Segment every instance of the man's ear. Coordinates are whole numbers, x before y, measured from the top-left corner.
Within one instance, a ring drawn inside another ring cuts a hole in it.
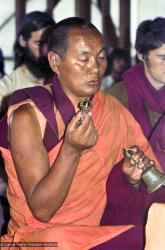
[[[24,40],[23,35],[20,35],[18,40],[20,45],[23,47],[26,47],[27,43],[28,42]]]
[[[138,52],[137,53],[137,58],[142,62],[144,62],[145,58],[143,54]]]
[[[48,53],[48,58],[49,64],[51,68],[53,71],[54,72],[58,75],[59,73],[59,66],[61,59],[57,54],[51,51],[49,52]]]

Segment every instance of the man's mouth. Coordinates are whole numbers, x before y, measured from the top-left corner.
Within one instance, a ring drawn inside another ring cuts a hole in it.
[[[100,81],[97,79],[93,79],[89,81],[88,80],[89,85],[95,86],[99,85]]]

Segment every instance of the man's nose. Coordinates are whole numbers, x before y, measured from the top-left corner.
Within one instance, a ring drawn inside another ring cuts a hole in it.
[[[43,42],[40,46],[40,55],[45,56],[48,54],[48,46],[47,42]]]
[[[97,59],[92,59],[90,65],[91,71],[94,73],[98,73],[99,71],[99,64]]]

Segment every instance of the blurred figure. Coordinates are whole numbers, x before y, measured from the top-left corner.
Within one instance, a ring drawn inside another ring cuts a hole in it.
[[[118,98],[131,112],[141,126],[146,137],[150,140],[153,134],[155,129],[159,122],[160,118],[165,111],[165,18],[159,17],[153,20],[146,20],[141,23],[137,29],[135,47],[137,52],[137,56],[140,61],[140,63],[132,67],[127,71],[125,73],[123,77],[123,82],[120,83],[111,87],[108,92],[112,95]],[[160,162],[165,171],[165,161],[161,161],[160,155],[155,151]]]
[[[7,227],[10,217],[10,210],[8,201],[6,196],[2,195],[1,197],[0,195],[0,205],[1,203],[0,208],[0,235],[4,235],[7,231]],[[5,188],[6,190],[6,187]]]
[[[0,48],[0,78],[1,78],[5,75],[4,64],[4,58],[2,50]]]
[[[14,46],[14,53],[15,67],[14,71],[10,74],[5,76],[4,78],[0,80],[0,102],[2,101],[3,97],[10,94],[17,89],[34,86],[39,84],[41,85],[49,81],[52,75],[52,71],[49,66],[47,58],[47,45],[48,37],[55,24],[54,20],[47,13],[35,11],[25,15],[18,32],[16,40]]]
[[[129,66],[129,62],[127,52],[123,49],[119,48],[115,48],[108,54],[107,59],[107,69],[104,77],[102,81],[101,89],[102,91],[106,91],[110,88],[109,87],[116,83],[120,82],[122,80],[122,76],[125,71],[128,67]]]
[[[7,182],[7,174],[6,174],[4,161],[1,154],[0,155],[0,235],[2,235],[6,233],[7,231],[7,226],[9,219],[9,206],[6,195]],[[6,113],[7,111],[9,100],[10,96],[5,96],[7,97],[4,97],[1,104],[0,115],[0,121]]]

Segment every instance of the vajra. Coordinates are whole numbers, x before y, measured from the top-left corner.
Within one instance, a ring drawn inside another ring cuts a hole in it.
[[[80,118],[76,123],[76,127],[77,129],[80,125],[81,126],[82,123],[84,119],[84,114],[86,114],[90,112],[92,108],[92,104],[90,100],[90,98],[86,98],[86,99],[80,101],[78,105],[78,107],[81,113],[81,117]]]

